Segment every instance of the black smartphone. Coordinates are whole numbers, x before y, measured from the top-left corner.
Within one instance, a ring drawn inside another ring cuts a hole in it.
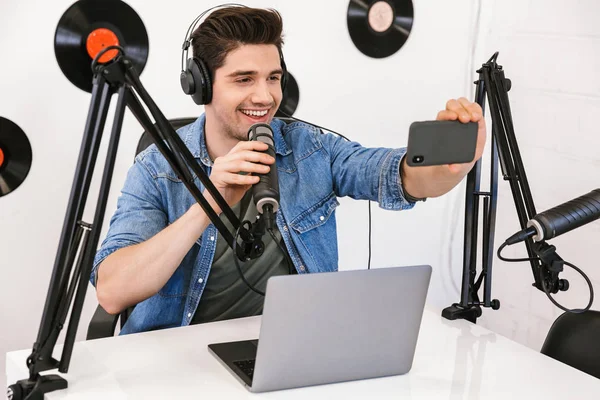
[[[474,160],[477,142],[478,122],[461,123],[460,121],[435,121],[419,121],[413,122],[410,126],[406,157],[406,161],[409,166],[424,166],[441,165],[459,163],[467,163]]]

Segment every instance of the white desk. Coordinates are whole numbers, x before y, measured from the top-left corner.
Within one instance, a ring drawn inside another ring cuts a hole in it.
[[[258,338],[261,317],[255,317],[76,343],[69,371],[65,376],[69,384],[69,389],[48,393],[46,399],[170,399],[183,398],[222,399],[262,397],[268,399],[373,399],[377,398],[410,399],[600,399],[600,380],[554,360],[497,334],[463,320],[449,321],[432,311],[425,310],[412,371],[405,375],[257,394],[250,394],[207,350],[208,343]],[[7,353],[7,381],[9,385],[27,377],[25,359],[30,354],[28,350]],[[60,355],[58,345],[54,354]]]

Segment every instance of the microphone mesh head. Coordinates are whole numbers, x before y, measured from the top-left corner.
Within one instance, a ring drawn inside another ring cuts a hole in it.
[[[261,124],[255,124],[250,127],[248,135],[250,141],[260,141],[268,144],[269,145],[274,146],[273,133],[271,128],[269,125],[260,123]]]

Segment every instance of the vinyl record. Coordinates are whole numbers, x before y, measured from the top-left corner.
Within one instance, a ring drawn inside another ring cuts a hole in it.
[[[0,197],[5,195],[15,190],[24,181],[28,174],[31,166],[32,158],[32,152],[30,143],[24,132],[13,122],[0,116]]]
[[[282,101],[275,115],[277,117],[281,117],[292,116],[296,110],[298,105],[299,99],[299,88],[297,82],[291,73],[288,70],[288,78],[283,95]]]
[[[62,71],[69,81],[82,90],[92,93],[93,75],[91,68],[92,60],[102,48],[111,45],[118,45],[122,47],[126,56],[131,60],[138,74],[142,73],[148,57],[148,37],[144,24],[136,12],[128,5],[120,0],[79,0],[70,6],[60,19],[55,34],[54,46],[56,59]],[[99,63],[106,63],[118,54],[118,50],[110,50],[99,59]]]
[[[355,46],[364,54],[373,58],[383,58],[392,55],[402,47],[408,38],[413,24],[413,7],[412,0],[351,0],[348,7],[347,18],[347,23],[350,36]]]

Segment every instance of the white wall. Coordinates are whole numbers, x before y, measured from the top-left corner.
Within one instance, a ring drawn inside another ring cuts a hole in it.
[[[404,147],[409,124],[416,120],[433,119],[449,98],[462,96],[473,97],[473,66],[480,66],[496,49],[514,85],[511,96],[516,127],[536,203],[540,211],[597,187],[600,160],[595,149],[600,140],[593,130],[592,120],[598,101],[599,78],[595,76],[600,57],[596,48],[600,31],[591,24],[600,7],[592,0],[576,2],[558,1],[483,1],[479,26],[477,1],[416,0],[413,32],[404,47],[391,57],[377,60],[364,56],[353,46],[346,28],[347,1],[276,1],[245,1],[249,5],[278,8],[284,17],[286,38],[285,53],[287,65],[299,83],[301,98],[295,116],[334,129],[367,146]],[[19,0],[0,4],[0,49],[2,57],[0,80],[0,115],[14,121],[25,130],[33,146],[33,164],[27,180],[15,192],[0,199],[0,383],[4,383],[4,352],[31,347],[37,334],[91,96],[72,85],[60,71],[54,55],[53,43],[56,24],[72,0]],[[435,267],[428,303],[440,309],[458,300],[460,283],[464,189],[462,184],[445,197],[426,201],[410,212],[392,213],[373,207],[373,267],[427,263]],[[150,55],[141,80],[168,118],[196,115],[202,111],[181,93],[178,82],[181,40],[190,22],[198,13],[217,3],[205,1],[171,0],[170,6],[139,0],[128,1],[143,20],[149,35]],[[531,288],[532,277],[526,264],[505,264],[495,260],[493,295],[504,304],[499,311],[486,310],[479,323],[538,350],[550,323],[559,314],[542,293]],[[367,203],[343,199],[338,215],[341,270],[367,267]],[[591,224],[554,241],[563,257],[586,269],[599,288],[600,272],[591,265],[593,244],[598,242],[599,224]],[[142,130],[129,112],[125,121],[102,237],[103,237]],[[499,242],[518,228],[507,183],[501,181],[497,236]],[[90,285],[77,337],[83,341],[88,322],[97,303]],[[573,287],[565,296],[573,307],[587,301],[585,289],[569,271]],[[84,219],[90,223],[99,182],[95,179]]]
[[[503,0],[489,3],[483,8],[481,37],[483,41],[477,52],[479,60],[485,61],[495,51],[499,51],[499,61],[512,81],[513,89],[509,92],[516,133],[537,211],[540,212],[600,187],[600,139],[597,126],[597,114],[600,109],[600,78],[597,73],[600,68],[600,28],[595,21],[600,13],[600,3],[593,0],[531,0],[527,1]],[[562,311],[552,305],[544,293],[532,288],[533,277],[528,263],[506,263],[495,259],[493,295],[501,300],[502,308],[497,311],[486,311],[481,324],[530,347],[539,349],[551,324]],[[600,289],[600,271],[594,252],[600,241],[600,223],[594,222],[550,241],[555,245],[560,256],[584,270],[592,281],[596,292]],[[520,229],[508,182],[500,181],[496,248],[505,238]],[[588,301],[589,292],[583,278],[566,266],[562,276],[570,281],[571,289],[554,297],[568,308],[584,307]],[[523,244],[506,249],[506,257],[520,257],[526,255]],[[593,308],[600,309],[596,299]]]

